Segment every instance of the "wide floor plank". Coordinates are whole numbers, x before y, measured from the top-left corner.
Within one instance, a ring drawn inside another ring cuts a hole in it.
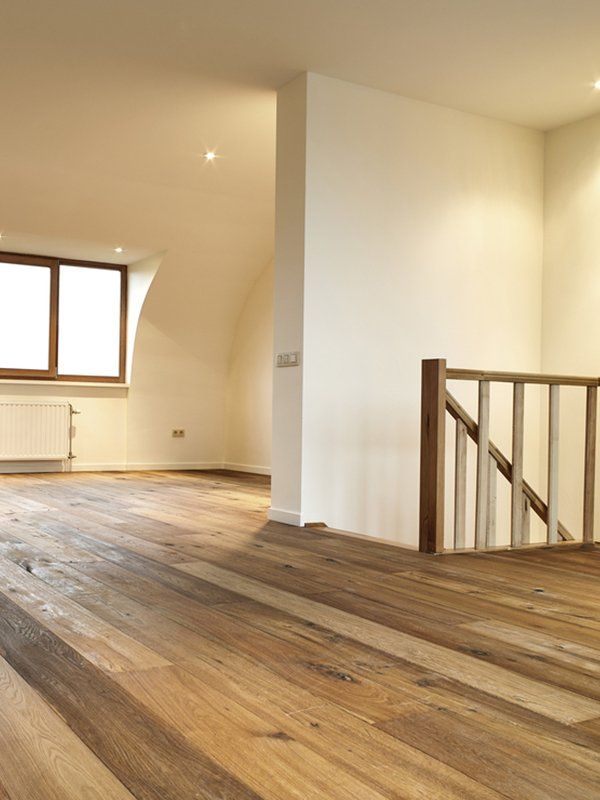
[[[5,660],[0,658],[0,751],[3,755],[2,762],[0,798],[27,797],[31,800],[80,800],[85,797],[91,800],[132,800],[133,796],[115,777],[111,772],[82,742],[65,723],[18,674]]]
[[[0,800],[254,800],[555,800],[597,800],[600,774],[600,553],[574,550],[431,556],[321,528],[297,529],[266,520],[270,489],[266,477],[222,472],[4,475],[0,477]]]

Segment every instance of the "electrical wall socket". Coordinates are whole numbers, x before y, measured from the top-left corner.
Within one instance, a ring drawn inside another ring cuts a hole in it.
[[[172,437],[175,438],[183,438],[185,435],[185,429],[172,429]]]

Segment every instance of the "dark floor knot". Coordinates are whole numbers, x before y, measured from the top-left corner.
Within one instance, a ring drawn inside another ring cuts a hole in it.
[[[293,737],[283,731],[278,731],[266,734],[267,738],[275,739],[285,741],[294,741]]]
[[[337,680],[355,683],[359,682],[351,675],[343,671],[337,669],[329,665],[317,663],[307,663],[308,668],[315,671]]]
[[[460,646],[458,649],[461,651],[474,656],[486,657],[490,656],[490,652],[476,648],[467,646]]]

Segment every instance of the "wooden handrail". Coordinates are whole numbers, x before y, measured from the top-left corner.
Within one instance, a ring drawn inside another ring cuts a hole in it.
[[[468,435],[477,445],[479,440],[477,423],[451,394],[446,392],[446,409],[456,419],[460,419],[466,429]],[[530,503],[532,509],[546,525],[548,520],[548,506],[529,484],[523,479],[523,491]],[[495,459],[500,473],[511,483],[513,478],[511,462],[491,440],[489,440],[489,454]],[[573,541],[574,537],[559,520],[558,525],[558,533],[564,541]]]
[[[517,383],[525,383],[547,385],[557,385],[587,387],[596,387],[600,385],[600,378],[596,377],[572,376],[531,373],[516,373],[500,371],[487,371],[468,369],[447,368],[446,373],[447,380],[468,380]]]
[[[429,359],[422,362],[420,522],[420,550],[432,553],[444,553],[446,437],[446,412],[456,420],[454,487],[454,549],[464,549],[466,545],[467,461],[467,437],[477,445],[477,459],[473,547],[480,550],[496,545],[497,490],[496,485],[497,472],[501,473],[511,485],[510,515],[510,546],[514,548],[531,544],[530,515],[531,508],[547,527],[546,544],[575,541],[575,537],[558,518],[559,486],[559,407],[561,386],[582,387],[586,390],[585,436],[582,534],[578,540],[592,547],[594,543],[594,515],[597,409],[599,378],[590,377],[447,368],[445,359]],[[547,476],[548,498],[546,503],[523,477],[525,384],[548,386],[548,467]],[[490,422],[490,382],[513,383],[512,424],[512,463],[489,438]],[[469,380],[478,382],[478,420],[474,420],[447,389],[447,380]]]

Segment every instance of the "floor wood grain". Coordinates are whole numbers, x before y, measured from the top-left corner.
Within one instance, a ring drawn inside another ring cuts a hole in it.
[[[267,521],[268,479],[227,473],[150,473],[4,475],[0,477],[0,800],[69,800],[73,798],[120,800],[251,800],[384,800],[554,800],[598,800],[600,790],[600,552],[575,550],[430,556],[321,529],[296,529]]]

